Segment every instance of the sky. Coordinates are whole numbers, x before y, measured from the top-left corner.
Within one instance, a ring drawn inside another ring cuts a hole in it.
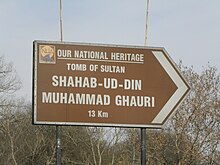
[[[208,65],[215,66],[220,71],[220,55],[219,50],[220,46],[220,0],[215,0],[150,0],[149,10],[148,35],[147,46],[164,47],[176,64],[181,60],[185,66],[192,66],[198,72]],[[146,0],[63,0],[63,35],[64,41],[89,43],[112,44],[142,46],[144,45],[146,14]],[[7,62],[12,62],[22,82],[23,86],[19,93],[30,101],[32,96],[32,84],[33,46],[32,46],[34,40],[60,41],[59,6],[59,0],[4,0],[0,0],[0,56],[4,56]]]

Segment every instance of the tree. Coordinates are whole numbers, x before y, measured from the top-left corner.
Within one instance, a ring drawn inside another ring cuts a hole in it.
[[[1,99],[0,101],[4,101],[5,97],[6,99],[5,95],[12,94],[17,91],[17,90],[21,88],[21,82],[19,80],[15,70],[13,67],[12,63],[6,63],[4,59],[4,57],[0,56],[0,91]]]
[[[85,127],[72,127],[68,126],[70,127],[62,127],[62,162],[65,164],[91,164],[92,160],[92,156],[90,150],[90,142],[88,133]]]
[[[7,162],[12,160],[13,164],[17,164],[17,162],[15,156],[15,149],[14,145],[16,138],[14,134],[13,130],[11,130],[11,125],[16,122],[15,114],[16,114],[15,110],[17,105],[16,104],[12,98],[11,94],[12,94],[18,90],[21,86],[21,82],[18,80],[17,75],[11,63],[6,63],[3,57],[1,55],[0,57],[0,128],[1,138],[4,139],[3,144],[4,145],[5,145],[1,155],[3,159],[5,159],[4,154],[8,154],[12,157],[8,160],[4,160]],[[11,147],[7,148],[5,144],[7,144]]]
[[[199,73],[195,72],[192,67],[184,67],[181,63],[179,66],[185,76],[191,87],[191,91],[187,98],[180,106],[175,114],[167,123],[164,129],[160,130],[147,130],[147,164],[161,164],[166,165],[173,164],[182,165],[205,164],[216,165],[218,164],[220,145],[220,76],[218,73],[216,68],[209,66]],[[137,133],[130,131],[127,137],[135,136]],[[136,142],[140,143],[139,138]],[[129,140],[131,144],[133,140]],[[133,150],[130,147],[130,152]]]
[[[217,69],[213,67],[208,66],[208,68],[202,71],[201,74],[194,72],[192,68],[184,67],[186,77],[192,88],[189,96],[185,102],[181,106],[179,110],[171,121],[171,127],[174,131],[176,136],[176,140],[183,138],[186,138],[190,142],[191,142],[185,151],[183,157],[180,162],[187,164],[191,164],[198,159],[201,163],[210,164],[215,164],[212,159],[218,150],[220,135],[220,78],[217,73]],[[196,149],[199,152],[195,152]],[[181,143],[181,141],[178,142]]]
[[[180,66],[187,80],[190,84],[191,88],[191,92],[187,98],[181,105],[174,116],[170,120],[164,130],[157,132],[151,132],[150,139],[150,144],[154,145],[150,147],[150,151],[148,153],[150,156],[150,161],[158,159],[158,162],[165,164],[179,164],[177,165],[186,164],[208,164],[212,165],[217,164],[215,159],[216,159],[219,152],[220,138],[220,80],[219,75],[216,68],[208,66],[200,73],[196,73],[192,68]]]
[[[23,100],[7,100],[7,102],[4,102],[4,106],[1,106],[1,111],[0,130],[0,135],[3,141],[3,145],[2,148],[4,148],[2,156],[2,159],[4,163],[13,164],[17,164],[21,161],[20,156],[16,153],[20,152],[20,148],[23,146],[22,142],[20,146],[20,142],[22,141],[23,131],[24,122],[26,121],[27,117],[28,116],[24,113]]]

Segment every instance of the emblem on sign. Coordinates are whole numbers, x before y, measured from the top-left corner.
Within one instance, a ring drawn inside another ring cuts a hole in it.
[[[40,45],[39,48],[40,49],[39,52],[39,63],[54,64],[56,63],[55,52],[55,46],[49,45]]]

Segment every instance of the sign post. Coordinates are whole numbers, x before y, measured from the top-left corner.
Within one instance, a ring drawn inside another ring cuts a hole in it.
[[[146,128],[141,128],[141,165],[146,165]]]
[[[146,128],[141,128],[141,165],[146,165]],[[144,46],[147,46],[148,32],[148,25],[149,9],[149,0],[146,0],[146,22],[145,31],[145,35]]]
[[[61,126],[57,125],[56,128],[56,165],[61,165]]]
[[[62,161],[61,150],[61,126],[57,125],[56,126],[56,165],[61,165]],[[63,33],[62,28],[63,30],[62,25],[62,0],[60,0],[60,40],[62,43],[63,39]]]
[[[33,73],[34,77],[33,86],[33,124],[67,125],[107,126],[133,127],[142,128],[161,128],[167,120],[173,113],[189,91],[189,87],[185,80],[166,52],[163,48],[125,46],[115,45],[87,44],[83,43],[52,42],[43,41],[34,41],[34,62]]]

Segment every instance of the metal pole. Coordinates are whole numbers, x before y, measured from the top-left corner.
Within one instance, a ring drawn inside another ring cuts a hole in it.
[[[61,165],[61,126],[58,126],[57,124],[56,129],[56,165]],[[63,37],[62,26],[62,0],[60,0],[60,38],[61,42],[63,41]]]
[[[141,165],[146,165],[146,128],[141,128]]]
[[[60,0],[60,37],[61,43],[63,40],[63,33],[62,20],[62,0]]]
[[[146,5],[147,3],[146,9],[147,7],[146,12],[146,21],[145,34],[144,46],[148,45],[147,44],[148,34],[148,24],[149,10],[149,0],[147,0]]]
[[[141,128],[141,165],[146,165],[146,128]],[[147,10],[146,11],[146,24],[145,35],[144,46],[147,46],[148,32],[148,23],[149,7],[149,0],[147,0],[146,4],[147,6],[146,5]]]
[[[61,165],[61,127],[60,126],[56,126],[56,165]]]

